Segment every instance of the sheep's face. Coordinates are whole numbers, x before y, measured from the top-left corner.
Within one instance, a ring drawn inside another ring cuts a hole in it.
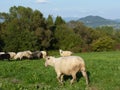
[[[59,52],[62,53],[62,50],[60,48]]]
[[[54,57],[50,56],[48,56],[44,59],[46,60],[45,63],[46,68],[48,65],[53,66],[54,64]]]
[[[45,58],[47,56],[47,52],[45,51],[41,51],[42,57],[43,58]]]

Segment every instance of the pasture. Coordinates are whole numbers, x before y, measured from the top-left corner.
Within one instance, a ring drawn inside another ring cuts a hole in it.
[[[110,52],[99,52],[81,53],[77,53],[73,55],[81,56],[84,60],[85,60],[87,72],[88,75],[90,80],[89,87],[86,87],[85,79],[82,77],[81,73],[78,73],[77,76],[77,81],[72,85],[70,85],[70,81],[71,77],[66,76],[64,77],[65,81],[64,80],[64,85],[60,85],[56,78],[56,74],[53,67],[45,67],[44,64],[45,61],[43,59],[37,60],[31,60],[13,61],[0,61],[0,90],[120,90],[120,51],[112,51]]]

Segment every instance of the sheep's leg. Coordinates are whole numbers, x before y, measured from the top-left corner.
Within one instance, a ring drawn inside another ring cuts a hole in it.
[[[57,78],[60,83],[63,84],[61,80],[61,73],[57,73]]]
[[[63,82],[63,76],[65,75],[61,75],[61,82]]]
[[[87,86],[89,82],[88,81],[88,77],[86,71],[81,71],[83,76],[86,80],[86,81]]]
[[[72,80],[70,82],[72,85],[73,83],[76,79],[76,73],[73,73],[72,76]]]

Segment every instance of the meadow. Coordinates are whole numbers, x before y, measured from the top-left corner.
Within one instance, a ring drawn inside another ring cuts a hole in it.
[[[71,77],[70,76],[66,76],[64,77],[65,81],[64,80],[64,85],[60,85],[56,78],[56,74],[53,67],[45,67],[44,64],[44,59],[36,60],[31,60],[13,61],[0,61],[0,90],[120,90],[120,51],[112,51],[108,52],[97,52],[81,53],[77,53],[73,55],[81,56],[85,61],[86,65],[87,73],[89,77],[90,82],[88,87],[86,87],[85,79],[82,77],[81,73],[78,73],[76,82],[72,85],[70,85],[70,81]]]

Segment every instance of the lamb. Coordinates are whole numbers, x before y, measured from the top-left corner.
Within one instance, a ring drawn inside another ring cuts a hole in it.
[[[88,85],[88,78],[85,67],[85,63],[83,59],[81,57],[77,56],[72,56],[62,57],[56,58],[51,56],[47,56],[45,59],[45,64],[46,68],[48,65],[53,66],[57,75],[57,78],[60,83],[63,84],[62,81],[63,83],[63,76],[66,75],[72,75],[72,80],[70,81],[71,85],[76,79],[76,76],[77,72],[81,71],[82,73],[82,74],[86,80],[86,84]]]
[[[64,51],[60,49],[59,52],[61,54],[59,55],[63,57],[67,56],[71,56],[73,53],[70,51]]]

